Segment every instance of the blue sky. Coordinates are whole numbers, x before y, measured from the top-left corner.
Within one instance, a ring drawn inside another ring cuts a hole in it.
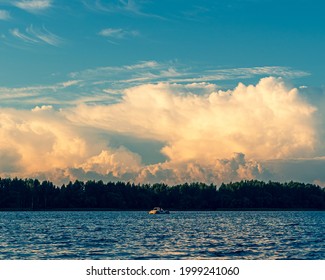
[[[324,98],[325,32],[324,3],[320,1],[296,0],[260,0],[182,1],[118,0],[112,1],[92,0],[0,0],[0,108],[3,138],[0,142],[0,173],[4,176],[37,176],[62,182],[71,179],[122,179],[143,182],[167,181],[171,183],[189,180],[212,182],[249,178],[289,180],[294,179],[323,183],[325,178],[317,177],[314,172],[300,173],[312,161],[319,170],[323,170],[324,140],[322,107]],[[40,167],[35,162],[48,161],[48,165]],[[216,145],[210,152],[206,150],[206,145]],[[288,111],[280,109],[281,104],[286,104]],[[250,104],[260,107],[248,109]],[[249,130],[255,123],[257,130]],[[19,142],[17,136],[27,140]],[[224,100],[226,95],[235,97]],[[241,132],[244,127],[249,133]],[[217,135],[224,138],[219,142]],[[271,118],[268,109],[274,113]]]
[[[10,1],[0,2],[1,34],[1,62],[3,70],[1,74],[1,83],[5,86],[21,86],[52,83],[68,79],[69,73],[97,67],[131,65],[152,60],[162,63],[178,63],[189,69],[194,68],[198,71],[208,69],[223,69],[274,66],[286,67],[310,73],[302,82],[311,85],[323,85],[324,59],[323,53],[325,37],[323,12],[324,4],[320,1],[299,0],[295,1],[244,1],[176,1],[94,1],[86,0],[62,1],[58,0]]]

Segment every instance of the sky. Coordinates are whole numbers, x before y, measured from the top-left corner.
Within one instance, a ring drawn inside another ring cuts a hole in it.
[[[300,181],[325,186],[325,31],[324,2],[311,0],[172,0],[157,1],[149,0],[0,0],[0,177],[38,178],[60,184],[76,180],[128,181],[138,183],[164,183],[172,185],[187,182],[221,183],[242,180]]]

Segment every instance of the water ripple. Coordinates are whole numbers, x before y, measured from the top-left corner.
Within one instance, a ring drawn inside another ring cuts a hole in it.
[[[145,212],[1,212],[0,223],[0,259],[325,259],[325,212],[235,212],[173,212],[169,215],[149,215]]]

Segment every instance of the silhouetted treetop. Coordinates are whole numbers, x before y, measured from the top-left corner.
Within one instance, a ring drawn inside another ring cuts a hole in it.
[[[48,181],[41,182],[36,179],[0,178],[0,209],[34,210],[59,209],[104,209],[127,210],[146,210],[156,206],[177,210],[207,210],[230,209],[314,209],[325,210],[325,189],[313,184],[309,184],[294,182],[279,183],[270,181],[266,182],[255,180],[226,183],[222,183],[219,187],[212,184],[208,185],[203,183],[188,183],[172,186],[161,183],[151,184],[136,184],[128,182],[116,182],[90,181],[84,182],[80,181],[70,182],[59,187]]]

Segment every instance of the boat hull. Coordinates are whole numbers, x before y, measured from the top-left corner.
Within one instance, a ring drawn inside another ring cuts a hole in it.
[[[167,210],[151,210],[147,213],[152,214],[169,214],[169,211]]]

